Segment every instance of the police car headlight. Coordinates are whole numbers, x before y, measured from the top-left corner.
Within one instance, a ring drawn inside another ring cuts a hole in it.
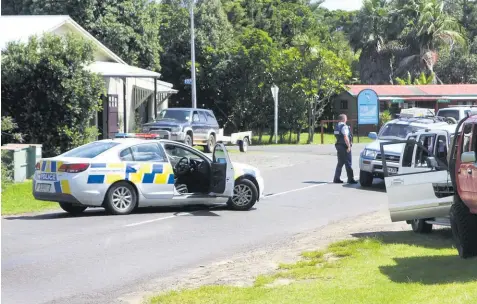
[[[372,159],[376,158],[377,152],[378,151],[367,149],[365,149],[362,154],[364,156],[362,157],[370,158],[374,158]]]
[[[171,132],[181,132],[182,131],[182,127],[178,126],[180,127],[175,127],[171,128]]]

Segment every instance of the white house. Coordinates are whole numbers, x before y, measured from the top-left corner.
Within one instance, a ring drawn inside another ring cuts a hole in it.
[[[104,77],[107,93],[103,102],[103,111],[98,113],[95,122],[102,134],[101,138],[107,138],[118,132],[133,132],[136,128],[136,123],[142,123],[153,120],[159,111],[168,107],[168,97],[178,92],[172,88],[172,84],[158,80],[161,74],[129,65],[120,58],[68,16],[60,15],[35,15],[25,16],[0,16],[0,49],[4,49],[7,43],[15,41],[27,42],[30,36],[48,33],[63,36],[69,33],[74,33],[93,42],[95,46],[94,57],[95,61],[87,67],[90,71],[98,73]],[[138,116],[139,122],[135,121]]]

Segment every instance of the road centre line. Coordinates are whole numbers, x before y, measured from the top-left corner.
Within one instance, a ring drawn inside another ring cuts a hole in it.
[[[195,211],[179,213],[169,216],[154,219],[138,222],[125,225],[124,227],[133,227],[145,224],[147,224],[164,220],[175,218],[181,216],[189,215],[194,213],[197,212],[201,212],[205,210],[198,210],[196,211]],[[265,196],[261,199],[267,199],[273,197],[287,194],[300,191],[318,187],[333,184],[333,182],[324,182],[322,183],[308,186],[291,190],[286,191],[273,194],[266,196]]]

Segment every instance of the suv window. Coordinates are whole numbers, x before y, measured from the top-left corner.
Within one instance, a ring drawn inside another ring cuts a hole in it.
[[[192,118],[192,122],[200,122],[200,120],[199,116],[198,111],[194,111],[193,114]]]
[[[88,158],[94,158],[106,151],[119,144],[118,142],[93,142],[76,148],[62,154],[63,157],[67,157]]]
[[[124,150],[120,154],[121,160],[126,161],[136,161],[140,162],[144,161],[155,162],[166,162],[166,161],[162,153],[158,144],[156,143],[148,143],[136,145]]]
[[[199,112],[200,122],[206,123],[207,121],[207,119],[205,113],[202,111]]]
[[[460,110],[456,109],[442,109],[438,111],[438,116],[443,117],[447,117],[445,118],[451,117],[458,121],[461,119],[460,116]]]
[[[448,165],[447,158],[448,151],[447,144],[447,140],[446,136],[442,135],[439,135],[437,139],[435,153],[437,159],[438,159],[447,165]]]
[[[206,113],[208,121],[210,121],[210,122],[215,124],[216,122],[217,124],[215,116],[209,111],[204,112]]]
[[[411,167],[413,154],[415,145],[415,143],[407,143],[405,146],[403,156],[402,166],[405,167]],[[410,140],[416,140],[416,136],[411,136],[407,139]]]
[[[395,137],[405,139],[408,134],[413,132],[416,131],[424,129],[424,127],[413,126],[408,124],[388,123],[386,125],[382,127],[379,133],[378,137],[381,139],[388,137]]]

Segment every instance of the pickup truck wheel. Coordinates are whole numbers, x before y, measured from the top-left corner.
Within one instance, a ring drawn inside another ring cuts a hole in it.
[[[63,210],[73,215],[78,215],[80,214],[87,209],[87,207],[79,206],[74,205],[70,203],[64,203],[60,202],[59,205]]]
[[[257,201],[258,195],[258,191],[254,183],[248,179],[243,178],[235,182],[233,197],[229,199],[227,203],[228,207],[234,210],[242,211],[246,211],[251,209]]]
[[[207,144],[204,148],[205,153],[212,153],[214,149],[216,142],[215,136],[212,134],[211,134],[208,139]]]
[[[433,226],[432,224],[426,223],[426,219],[415,219],[411,221],[411,225],[412,229],[415,233],[424,234],[433,232],[432,231]]]
[[[451,207],[450,212],[450,219],[454,242],[460,257],[465,259],[477,256],[477,215],[471,214],[468,208],[456,194],[454,197],[454,202]]]
[[[239,147],[240,152],[247,152],[249,144],[249,139],[250,138],[246,137],[240,142]]]
[[[361,169],[360,174],[359,181],[361,186],[364,187],[371,187],[373,182],[373,174],[369,172],[363,171]]]

